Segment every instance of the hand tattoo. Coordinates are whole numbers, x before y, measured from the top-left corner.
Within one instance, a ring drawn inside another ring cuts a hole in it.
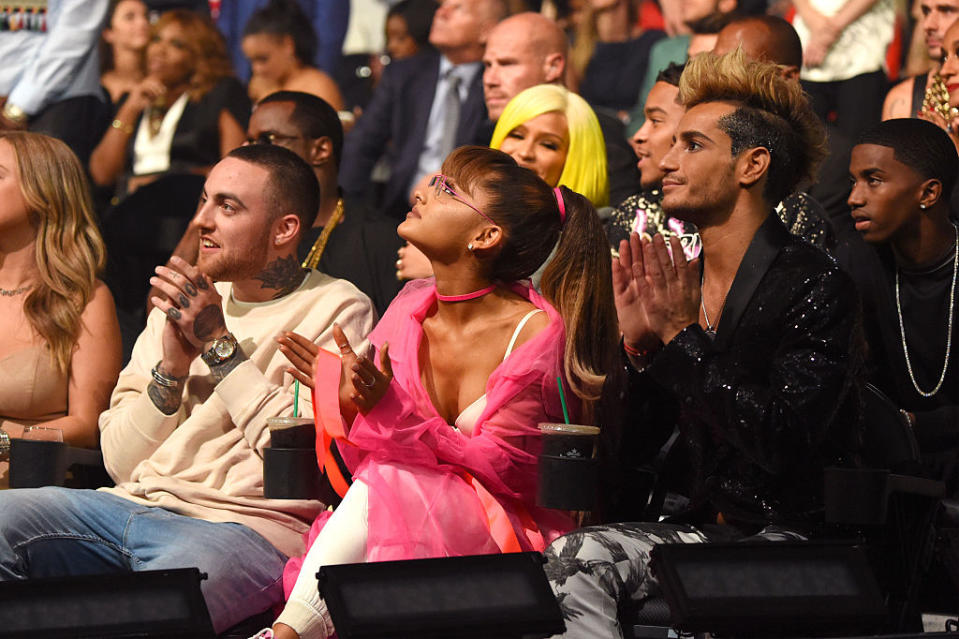
[[[193,331],[196,338],[204,342],[214,339],[215,333],[220,329],[225,329],[225,323],[220,305],[214,304],[210,304],[199,311],[194,321],[194,326]]]
[[[201,275],[197,280],[196,285],[199,289],[204,290],[208,289],[209,285],[207,281],[205,276]]]
[[[277,293],[272,296],[274,300],[293,291],[303,281],[304,271],[293,254],[283,258],[279,258],[269,263],[254,279],[262,281],[261,288],[277,289]]]
[[[182,316],[180,312],[177,308],[171,307],[166,312],[169,318],[175,320],[179,320]]]
[[[182,400],[180,389],[180,385],[173,387],[165,387],[161,386],[154,381],[151,381],[147,388],[148,395],[155,406],[165,415],[171,415],[177,412]]]
[[[186,309],[184,308],[189,308],[190,304],[189,299],[185,295],[181,293],[178,297],[178,301],[181,308]]]
[[[197,295],[197,290],[195,286],[194,288],[193,283],[187,282],[184,287],[187,294],[194,297]]]

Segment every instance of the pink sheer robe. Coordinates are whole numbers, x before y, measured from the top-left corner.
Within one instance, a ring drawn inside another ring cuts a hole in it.
[[[452,428],[435,410],[421,382],[418,354],[423,334],[422,322],[435,303],[436,295],[432,280],[411,281],[392,303],[369,338],[377,351],[387,342],[395,378],[385,396],[367,415],[358,415],[349,430],[348,441],[338,445],[355,478],[369,485],[367,561],[378,561],[544,549],[549,542],[574,527],[574,522],[563,512],[536,507],[537,459],[542,443],[538,423],[563,421],[556,376],[561,375],[565,332],[558,312],[531,288],[514,284],[514,290],[549,315],[549,325],[515,350],[492,373],[486,385],[486,405],[470,437]],[[283,579],[288,595],[303,561],[291,559]],[[309,546],[328,516],[320,516],[309,533]],[[572,401],[573,420],[579,405]]]

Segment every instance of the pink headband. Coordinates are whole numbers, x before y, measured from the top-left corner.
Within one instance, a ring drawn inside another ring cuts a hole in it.
[[[555,187],[553,190],[556,198],[560,214],[561,226],[565,226],[566,216],[566,209],[562,193],[561,192],[560,187]]]

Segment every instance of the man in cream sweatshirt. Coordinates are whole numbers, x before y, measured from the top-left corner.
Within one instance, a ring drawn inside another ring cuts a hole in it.
[[[352,341],[364,348],[375,317],[371,302],[350,283],[299,267],[296,251],[302,232],[311,226],[318,207],[319,187],[311,168],[291,151],[274,146],[258,145],[235,149],[210,171],[196,216],[200,247],[196,267],[176,258],[156,269],[154,309],[99,423],[104,463],[117,486],[96,491],[49,488],[0,491],[0,580],[192,567],[210,575],[201,585],[217,633],[282,600],[281,572],[288,555],[302,552],[302,536],[323,505],[314,501],[264,499],[262,487],[262,451],[269,441],[267,417],[293,414],[292,379],[274,337],[284,331],[295,331],[336,353],[331,328],[336,321]],[[300,393],[299,413],[312,414],[308,393]]]

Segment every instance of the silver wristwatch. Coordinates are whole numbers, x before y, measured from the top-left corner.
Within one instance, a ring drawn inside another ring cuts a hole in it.
[[[227,333],[225,336],[215,339],[210,349],[201,355],[202,360],[209,366],[213,366],[224,363],[234,357],[239,347],[237,340],[231,333]]]
[[[5,458],[9,453],[11,446],[10,438],[8,434],[0,427],[0,458]]]

